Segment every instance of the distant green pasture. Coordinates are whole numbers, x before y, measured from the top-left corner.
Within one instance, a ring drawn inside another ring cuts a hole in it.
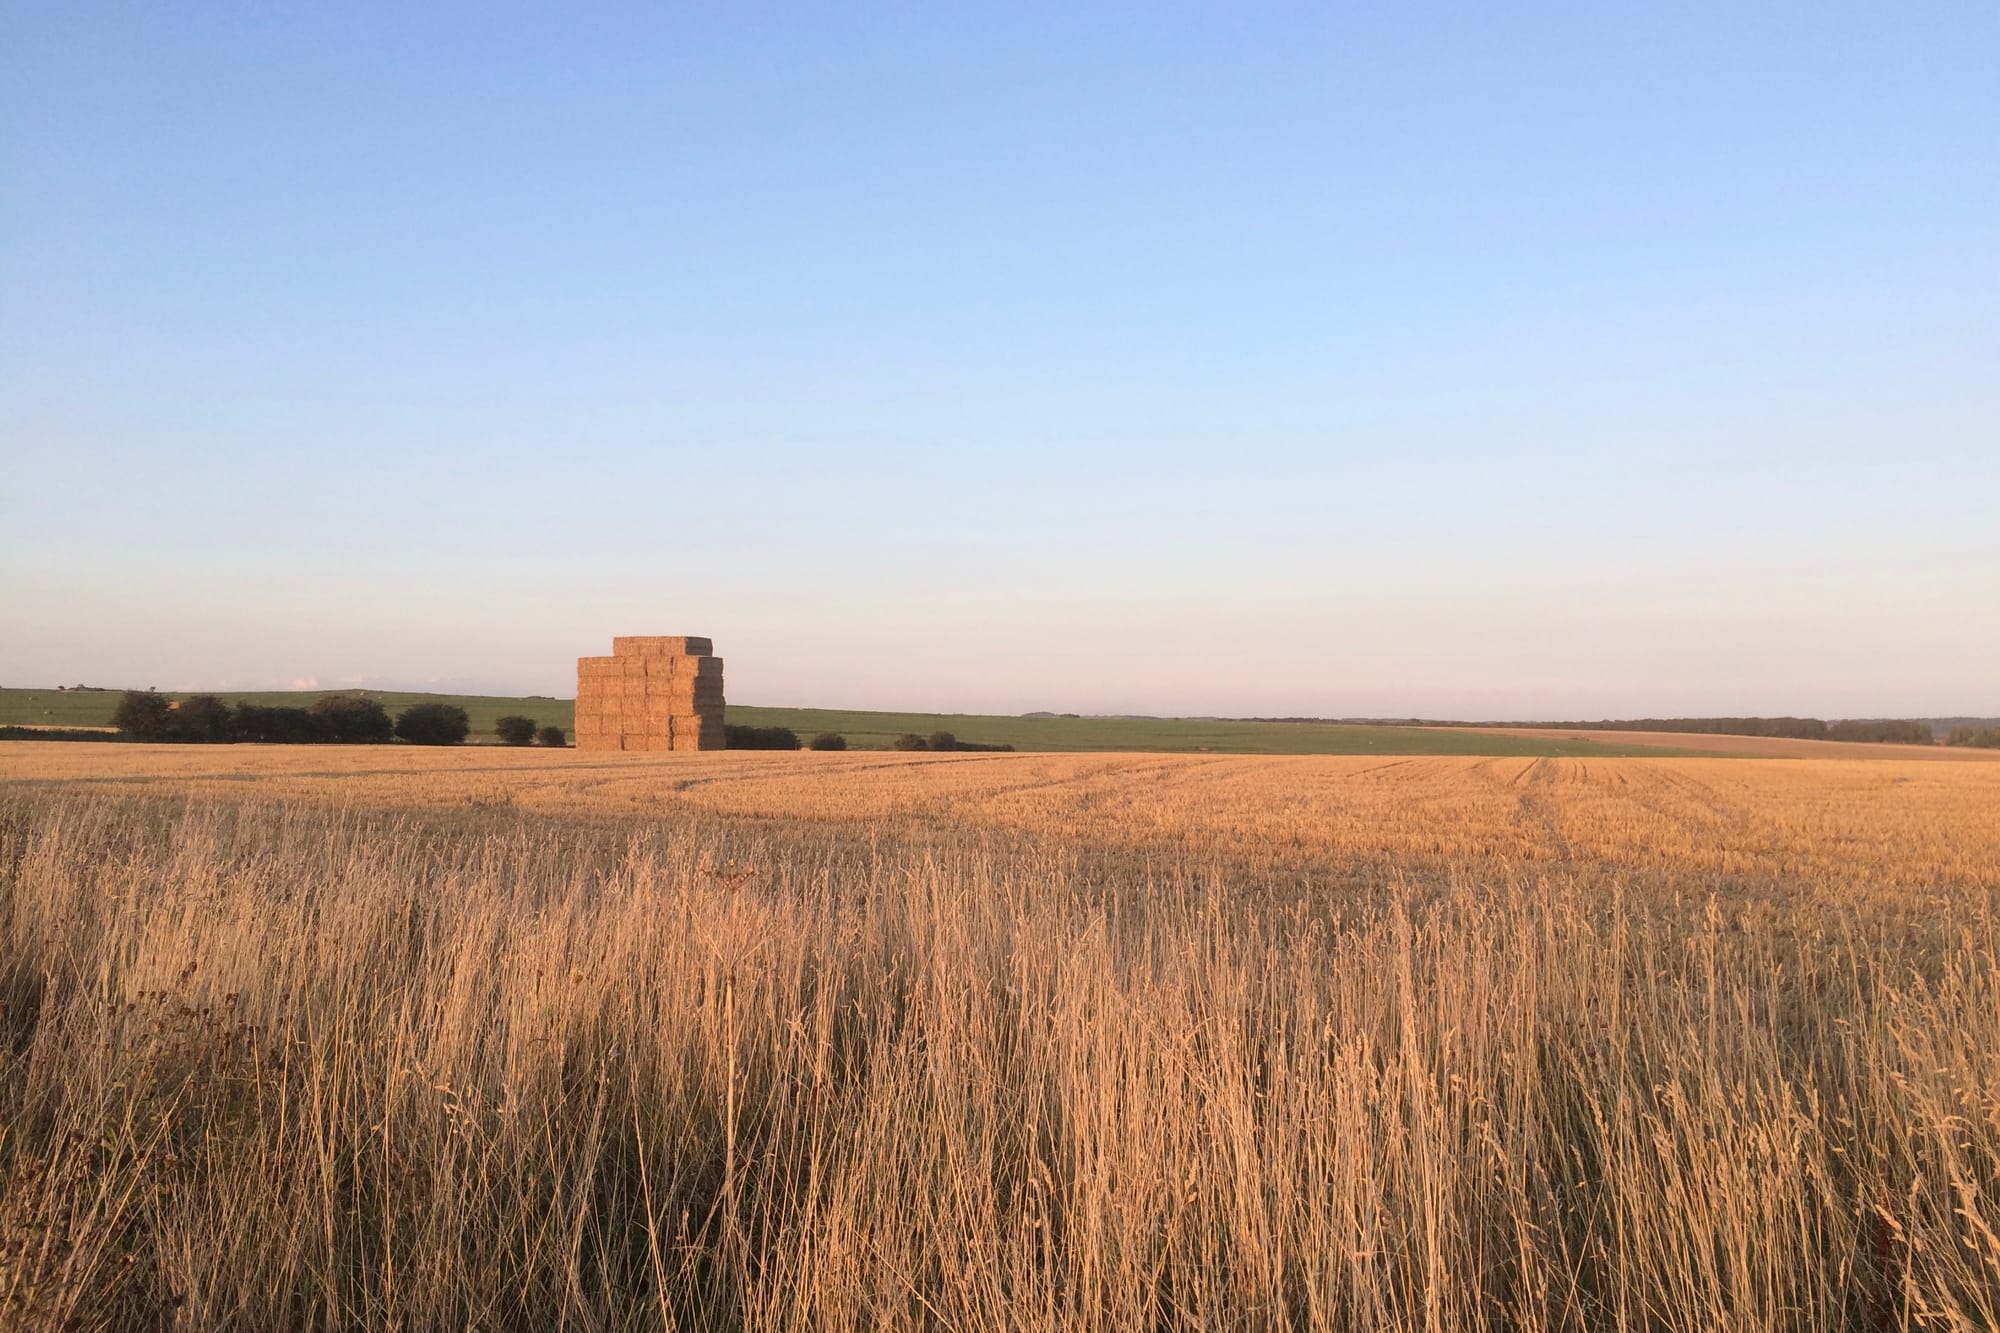
[[[1106,752],[1156,751],[1267,754],[1331,754],[1548,756],[1693,754],[1695,750],[1680,751],[1553,738],[1546,739],[1434,728],[1328,723],[1301,723],[1189,718],[1157,719],[902,713],[730,706],[729,720],[763,726],[790,726],[805,742],[821,731],[843,734],[852,748],[885,749],[897,735],[949,731],[960,740],[991,744],[1012,744],[1021,751]]]

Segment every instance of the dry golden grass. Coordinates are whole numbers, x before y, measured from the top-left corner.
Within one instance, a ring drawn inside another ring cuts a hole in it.
[[[617,755],[10,745],[0,765],[0,1326],[79,1328],[813,1328],[1984,1329],[2000,1318],[2000,769],[1982,765],[1671,760],[1244,759],[1148,756]]]

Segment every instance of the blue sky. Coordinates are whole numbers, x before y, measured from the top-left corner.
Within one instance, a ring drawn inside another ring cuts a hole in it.
[[[950,709],[1535,717],[1737,712],[1861,715],[2000,711],[2000,9],[1990,4],[1734,6],[108,6],[8,5],[0,32],[0,683],[266,687],[298,681],[570,693],[574,661],[621,633],[711,634],[740,703]]]

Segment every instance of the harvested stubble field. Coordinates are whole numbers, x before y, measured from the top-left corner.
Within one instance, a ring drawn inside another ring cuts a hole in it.
[[[1480,727],[1479,733],[1547,742],[1596,738],[1625,748],[1624,753],[1644,753],[1646,749],[1688,752],[1689,746],[1707,755],[1789,758],[1942,761],[1947,762],[2000,762],[2000,750],[1955,746],[1840,741],[1703,733],[1516,727]]]
[[[636,755],[20,744],[0,754],[0,1324],[115,1328],[1993,1328],[2000,1316],[2000,766],[1731,760],[757,754]]]

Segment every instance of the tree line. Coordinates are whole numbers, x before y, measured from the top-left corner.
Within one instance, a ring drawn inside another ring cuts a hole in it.
[[[125,691],[111,719],[121,736],[135,741],[184,743],[383,744],[399,739],[412,744],[447,745],[463,743],[471,731],[468,715],[461,706],[434,702],[413,703],[393,717],[378,700],[351,694],[325,694],[309,706],[267,705],[244,702],[233,706],[215,695],[203,694],[176,701],[153,691]],[[511,715],[498,721],[495,732],[505,744],[565,745],[567,735],[558,727],[538,727],[532,719]]]
[[[1901,719],[1859,719],[1828,722],[1816,717],[1765,717],[1648,718],[1575,722],[1551,722],[1528,724],[1537,727],[1579,730],[1639,731],[1767,737],[1881,743],[1934,744],[1937,739],[1928,723]]]
[[[901,751],[966,752],[1012,752],[1015,747],[1011,744],[989,744],[960,740],[950,731],[937,731],[926,737],[911,733],[906,733],[895,738],[891,748]]]
[[[124,691],[112,719],[121,740],[180,743],[380,744],[398,740],[416,744],[447,745],[463,743],[471,732],[467,712],[459,706],[432,702],[412,704],[393,717],[379,701],[362,695],[339,693],[322,695],[310,706],[231,704],[217,696],[205,693],[177,701],[155,691]],[[725,747],[732,750],[846,750],[845,736],[821,732],[805,743],[790,727],[733,725],[725,725]],[[566,746],[567,734],[559,727],[541,726],[532,718],[511,714],[496,720],[495,735],[505,745]],[[948,731],[939,731],[927,737],[909,733],[894,739],[892,749],[940,751],[1012,751],[1014,746],[961,741]],[[50,733],[38,732],[36,738],[50,739]],[[88,733],[92,738],[104,739],[103,733]]]
[[[803,744],[792,728],[781,726],[759,727],[732,724],[725,726],[725,744],[728,749],[798,750],[804,748],[825,751],[840,751],[848,748],[846,738],[836,733],[824,732],[815,736],[809,744]],[[1015,748],[1010,744],[984,744],[960,740],[948,731],[938,731],[927,737],[910,732],[897,737],[891,743],[891,748],[901,751],[1011,752]]]

